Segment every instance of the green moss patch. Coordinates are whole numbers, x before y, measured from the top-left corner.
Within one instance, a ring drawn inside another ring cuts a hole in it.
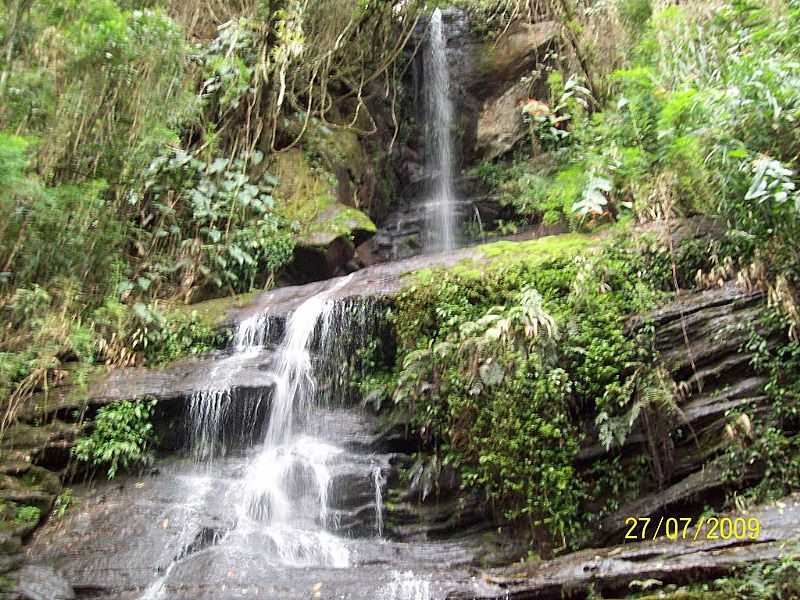
[[[297,244],[314,247],[325,246],[342,236],[350,237],[357,232],[374,233],[377,228],[367,215],[355,208],[347,206],[337,201],[335,195],[336,179],[327,171],[320,167],[312,166],[307,158],[298,148],[286,152],[277,156],[272,167],[279,181],[275,193],[280,209],[286,217],[298,223],[296,238]]]

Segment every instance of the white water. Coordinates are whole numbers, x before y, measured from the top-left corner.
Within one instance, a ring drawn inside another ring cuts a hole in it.
[[[190,399],[189,410],[189,419],[192,429],[190,433],[194,458],[198,462],[210,462],[218,451],[216,442],[217,434],[220,430],[226,413],[231,401],[230,388],[224,387],[220,389],[211,389],[195,392]]]
[[[270,321],[267,315],[263,313],[258,313],[240,322],[235,332],[233,344],[234,351],[238,353],[251,353],[260,349],[268,343],[270,335]]]
[[[192,453],[196,461],[210,464],[215,456],[224,453],[226,449],[218,444],[218,437],[223,430],[224,422],[233,405],[232,388],[236,380],[236,376],[242,369],[244,359],[258,355],[269,340],[270,330],[270,321],[265,314],[257,314],[240,322],[235,331],[231,355],[216,362],[204,377],[204,381],[208,382],[207,388],[192,394],[189,403],[189,422],[191,426],[190,436]],[[255,417],[258,409],[258,401],[251,408],[251,417]]]
[[[383,507],[382,488],[386,481],[381,468],[380,467],[376,467],[373,472],[373,479],[375,490],[375,528],[377,536],[380,537],[383,535]]]
[[[316,383],[313,372],[311,348],[316,332],[323,338],[329,332],[333,305],[329,298],[349,281],[348,277],[342,279],[335,285],[303,302],[287,320],[285,336],[277,352],[276,384],[273,392],[268,426],[263,446],[244,476],[244,488],[237,506],[240,534],[269,537],[274,544],[280,563],[292,566],[321,565],[344,568],[351,563],[345,541],[328,533],[328,490],[331,479],[331,463],[342,453],[340,449],[304,433],[303,425],[314,409]]]
[[[431,600],[431,581],[417,576],[411,571],[400,572],[395,570],[392,574],[392,580],[386,587],[382,596],[381,600]]]
[[[435,183],[432,192],[432,211],[428,218],[428,247],[433,250],[450,250],[456,247],[458,243],[456,228],[456,197],[454,183],[454,156],[452,136],[453,116],[453,108],[450,93],[450,77],[447,59],[447,39],[441,11],[437,8],[431,17],[428,34],[428,41],[424,55],[424,65],[426,92],[427,125],[426,134],[426,172],[435,178]]]

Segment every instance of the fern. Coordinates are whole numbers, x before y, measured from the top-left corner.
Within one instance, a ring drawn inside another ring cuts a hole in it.
[[[620,396],[629,398],[630,406],[623,414],[615,416],[601,410],[596,419],[599,439],[608,452],[615,444],[621,447],[645,410],[651,410],[660,417],[670,420],[683,415],[677,403],[676,387],[669,373],[661,367],[654,368],[641,364],[624,383]]]

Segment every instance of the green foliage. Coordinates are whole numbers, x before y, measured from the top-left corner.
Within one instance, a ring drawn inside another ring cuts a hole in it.
[[[188,279],[194,286],[208,282],[237,291],[247,291],[253,286],[257,275],[265,271],[272,274],[291,259],[294,248],[291,225],[274,211],[273,188],[278,181],[264,170],[259,178],[249,176],[248,170],[257,169],[263,160],[263,154],[257,151],[245,159],[214,158],[209,163],[180,150],[155,158],[148,169],[146,184],[155,225],[146,232],[151,246],[165,256],[153,266],[150,277],[155,278],[165,277],[178,278],[185,287]],[[176,265],[173,258],[176,252],[183,257]],[[128,284],[130,290],[140,284],[138,280]]]
[[[110,298],[91,315],[98,331],[102,337],[97,347],[103,359],[108,362],[123,366],[143,361],[146,365],[162,365],[189,354],[197,354],[224,347],[228,341],[226,334],[201,321],[195,310],[189,313],[173,312],[164,313],[157,304],[135,303],[132,312],[114,298]]]
[[[502,191],[505,202],[529,220],[569,220],[577,224],[573,211],[583,216],[608,210],[616,218],[631,210],[641,219],[661,218],[666,215],[706,212],[718,215],[731,224],[729,254],[742,266],[759,254],[770,254],[771,278],[782,270],[791,272],[794,286],[798,279],[796,253],[787,250],[800,233],[796,162],[800,147],[796,123],[800,115],[799,73],[796,58],[800,44],[797,7],[788,2],[782,11],[757,2],[730,2],[717,11],[707,11],[693,5],[670,6],[653,13],[651,3],[643,0],[621,0],[616,4],[621,19],[637,40],[627,66],[611,74],[607,83],[612,93],[606,105],[589,119],[581,116],[558,136],[569,143],[545,144],[550,159],[516,163],[499,176],[494,172],[489,183]],[[562,74],[552,73],[549,82],[553,99],[565,93]],[[560,111],[535,116],[542,124]]]
[[[715,582],[715,586],[725,593],[725,597],[737,600],[780,600],[786,598],[795,598],[800,596],[800,560],[796,547],[788,547],[779,560],[768,562],[756,563],[737,572],[735,576],[722,579]]]
[[[75,497],[71,488],[65,488],[56,498],[54,502],[52,514],[57,520],[63,519],[71,508],[77,504],[77,500]]]
[[[79,383],[95,360],[118,364],[158,362],[212,345],[211,334],[191,325],[169,325],[144,314],[159,300],[180,297],[187,303],[197,297],[268,286],[293,254],[296,225],[274,210],[271,192],[277,181],[264,171],[270,152],[299,142],[311,115],[330,129],[352,121],[348,134],[359,127],[367,111],[361,100],[338,105],[338,96],[362,98],[359,83],[388,72],[396,58],[396,27],[409,32],[419,8],[416,4],[398,11],[388,4],[330,0],[305,6],[228,5],[190,12],[178,3],[95,0],[12,2],[0,14],[3,49],[0,70],[0,310],[12,325],[0,331],[0,391],[11,416],[25,399],[74,373]],[[32,317],[11,306],[38,289],[50,298]],[[67,362],[78,362],[78,369],[62,369]],[[306,124],[295,132],[287,122]],[[116,314],[109,325],[109,305]]]
[[[152,425],[150,421],[156,401],[151,400],[117,402],[100,409],[94,421],[91,433],[77,440],[72,451],[77,459],[93,466],[105,468],[109,479],[113,479],[119,470],[124,470],[139,464],[146,464],[150,459],[150,449],[153,439]]]
[[[616,239],[594,255],[554,258],[532,265],[524,260],[481,272],[479,277],[449,272],[432,277],[422,285],[410,287],[399,296],[393,314],[399,353],[393,377],[381,384],[392,388],[397,409],[408,414],[420,437],[434,449],[443,463],[458,467],[464,487],[480,490],[507,518],[528,523],[532,528],[547,532],[554,545],[577,544],[584,524],[580,509],[589,488],[576,474],[573,463],[582,439],[582,425],[575,417],[580,411],[624,421],[631,427],[646,404],[644,367],[654,360],[651,345],[645,342],[652,331],[642,327],[640,340],[625,334],[624,325],[631,313],[651,307],[669,285],[670,268],[666,255]],[[653,279],[641,277],[649,272]]]
[[[652,14],[652,4],[651,0],[618,0],[617,4],[617,8],[620,18],[628,30],[635,35],[645,28]]]
[[[18,525],[26,528],[35,527],[39,522],[42,515],[40,507],[29,505],[22,505],[17,508],[14,518],[14,522]]]
[[[582,195],[580,200],[573,204],[572,210],[584,217],[591,215],[600,215],[604,213],[608,204],[608,200],[606,195],[612,191],[612,183],[607,179],[603,177],[595,175],[591,175]]]

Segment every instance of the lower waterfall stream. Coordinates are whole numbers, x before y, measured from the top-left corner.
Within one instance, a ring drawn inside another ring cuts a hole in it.
[[[468,568],[476,560],[472,551],[455,541],[401,540],[384,537],[384,485],[397,474],[392,452],[376,447],[377,420],[365,410],[335,396],[336,386],[325,378],[340,375],[342,352],[349,352],[342,333],[366,322],[363,305],[334,298],[336,290],[347,283],[347,277],[330,280],[322,291],[304,300],[282,323],[267,311],[240,322],[229,354],[219,359],[206,374],[208,389],[187,399],[188,456],[160,461],[152,475],[118,484],[99,485],[95,505],[38,552],[54,559],[75,584],[79,597],[151,600],[252,598],[282,600],[317,598],[349,600],[431,600],[445,598],[453,583],[471,580]],[[237,371],[246,359],[264,363],[264,392],[244,395],[237,390]]]

